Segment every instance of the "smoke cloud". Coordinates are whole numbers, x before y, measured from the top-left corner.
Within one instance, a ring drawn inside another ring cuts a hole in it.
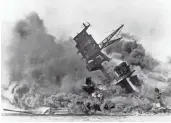
[[[77,49],[75,48],[75,44],[71,37],[68,37],[64,39],[59,37],[55,37],[47,32],[46,28],[43,22],[40,18],[36,13],[31,13],[24,19],[17,22],[14,29],[12,42],[9,48],[10,54],[10,58],[8,63],[9,69],[11,86],[15,81],[15,85],[13,89],[13,93],[14,97],[13,103],[19,107],[27,109],[30,108],[35,108],[43,105],[54,106],[63,106],[68,105],[72,109],[76,111],[76,102],[79,100],[84,100],[81,86],[87,76],[92,76],[96,84],[103,80],[102,74],[98,71],[89,73],[86,69],[85,62],[81,60],[81,56],[77,54]],[[157,82],[159,82],[164,91],[168,90],[168,85],[166,89],[166,85],[170,82],[170,70],[166,70],[164,66],[162,71],[161,64],[145,51],[145,48],[137,41],[141,39],[127,33],[121,33],[124,38],[122,41],[115,43],[106,48],[105,51],[112,59],[106,68],[112,74],[114,67],[123,61],[127,61],[136,71],[136,73],[140,79],[144,82],[144,88],[142,88],[142,94],[146,95],[152,99],[155,93],[151,91],[157,86]],[[123,101],[123,98],[118,98],[117,101],[118,101],[126,102],[127,98]],[[129,100],[129,105],[133,102],[138,103],[133,100]],[[85,102],[89,101],[93,103],[91,100],[85,100]],[[61,100],[65,101],[62,103],[59,101]],[[70,106],[67,104],[71,102]]]
[[[137,37],[128,33],[122,33],[121,35],[123,38],[124,39],[119,42],[117,42],[111,45],[105,49],[106,53],[111,56],[113,60],[112,61],[118,64],[122,62],[123,61],[125,61],[131,65],[131,66],[135,71],[135,73],[133,74],[137,75],[141,82],[142,81],[143,82],[143,86],[141,90],[142,95],[146,96],[148,98],[153,99],[154,97],[154,88],[158,88],[164,93],[167,95],[170,92],[168,88],[170,88],[170,84],[171,68],[170,70],[171,65],[168,63],[162,63],[152,57],[139,42],[140,42],[140,38]],[[167,102],[169,104],[171,100]]]
[[[75,44],[71,37],[65,40],[58,40],[47,32],[43,22],[36,13],[30,13],[25,19],[18,21],[14,29],[14,34],[12,42],[9,49],[10,51],[10,58],[8,63],[10,76],[10,82],[13,83],[14,81],[17,82],[17,86],[15,88],[15,96],[24,102],[28,100],[27,96],[34,92],[33,96],[37,94],[44,95],[50,95],[54,94],[58,92],[74,93],[77,89],[81,88],[81,84],[83,84],[85,78],[90,75],[86,69],[85,64],[83,60],[81,60],[81,56],[77,55],[77,51],[75,47]],[[92,76],[96,76],[94,72]],[[33,88],[36,88],[33,92]]]
[[[141,68],[145,68],[149,70],[151,70],[159,64],[160,63],[149,54],[147,53],[142,45],[143,44],[138,43],[138,40],[140,40],[136,37],[127,33],[122,33],[121,35],[124,39],[121,41],[115,43],[111,45],[105,49],[107,54],[110,54],[108,55],[115,53],[115,52],[121,54],[121,58],[119,59],[127,61],[129,64],[134,65],[140,66]]]

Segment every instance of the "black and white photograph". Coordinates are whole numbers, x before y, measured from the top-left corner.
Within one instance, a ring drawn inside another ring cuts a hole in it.
[[[76,122],[160,122],[171,121],[171,0],[1,0],[1,83],[1,122]]]

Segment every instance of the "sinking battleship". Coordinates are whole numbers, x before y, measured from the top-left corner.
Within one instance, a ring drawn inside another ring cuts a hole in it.
[[[87,70],[91,72],[91,71],[95,71],[100,70],[106,78],[106,83],[110,83],[113,79],[107,72],[104,66],[103,67],[103,62],[109,62],[111,59],[106,55],[102,52],[102,50],[112,44],[121,40],[123,38],[119,36],[119,35],[124,25],[122,25],[114,31],[102,41],[98,44],[97,43],[91,35],[87,33],[87,30],[90,26],[90,24],[86,25],[87,24],[83,23],[84,27],[85,28],[72,39],[74,39],[76,43],[76,47],[78,50],[77,54],[78,53],[80,53],[82,55],[82,59],[85,60]],[[128,93],[137,92],[138,92],[138,90],[136,86],[140,86],[138,78],[136,75],[132,76],[132,75],[134,72],[134,70],[131,70],[129,65],[125,62],[123,62],[114,68],[113,72],[114,70],[115,78],[113,78],[117,80],[116,85],[119,85],[124,88]]]
[[[82,54],[82,59],[85,61],[86,65],[86,69],[90,72],[99,70],[102,72],[106,79],[106,81],[101,83],[105,86],[106,85],[111,86],[112,81],[116,80],[115,81],[115,85],[113,86],[119,86],[124,89],[126,94],[130,94],[131,92],[136,98],[140,98],[139,97],[140,90],[137,88],[141,86],[141,84],[137,76],[132,74],[136,71],[131,69],[130,65],[128,65],[128,63],[124,61],[116,66],[113,71],[114,73],[114,77],[111,77],[108,73],[106,69],[103,64],[104,62],[108,62],[107,63],[111,60],[106,54],[102,52],[103,49],[116,42],[121,41],[122,37],[121,38],[120,33],[124,25],[122,25],[118,28],[115,30],[108,36],[98,44],[97,43],[92,36],[92,35],[87,33],[87,30],[90,26],[89,22],[87,25],[83,22],[84,28],[84,29],[73,38],[76,43],[76,47],[78,50],[77,54],[78,53]],[[96,98],[100,100],[100,103],[94,103],[96,104],[91,107],[90,105],[92,104],[86,104],[85,108],[89,107],[89,111],[91,108],[96,110],[101,111],[100,107],[104,100],[104,90],[102,90],[93,84],[93,82],[91,79],[91,77],[87,77],[86,80],[85,85],[82,86],[82,89],[90,95],[89,98],[92,97],[92,100]],[[110,109],[108,105],[107,105],[103,107],[107,107]],[[109,105],[113,105],[110,107],[116,107],[112,104]],[[97,99],[96,102],[98,102]]]

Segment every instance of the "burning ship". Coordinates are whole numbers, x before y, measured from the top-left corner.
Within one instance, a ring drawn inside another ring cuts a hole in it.
[[[128,63],[124,61],[116,66],[113,70],[114,74],[114,77],[109,75],[103,63],[106,62],[107,64],[111,60],[107,55],[102,52],[103,49],[116,42],[121,41],[122,37],[121,38],[120,33],[124,25],[122,25],[114,31],[102,41],[98,44],[97,43],[92,36],[92,35],[87,33],[87,30],[90,26],[89,22],[87,25],[83,22],[84,28],[84,29],[73,38],[75,40],[78,51],[77,53],[79,53],[82,55],[82,59],[85,61],[86,65],[86,69],[90,72],[100,70],[106,78],[104,82],[102,82],[102,86],[115,86],[119,86],[125,90],[125,94],[131,94],[140,100],[139,98],[140,92],[141,91],[137,88],[141,86],[141,85],[137,75],[132,74],[136,71],[131,69],[130,65],[128,65]],[[85,113],[90,113],[92,109],[94,111],[92,112],[101,111],[101,106],[104,102],[104,97],[107,97],[104,92],[108,90],[99,89],[101,88],[95,85],[91,79],[91,77],[87,77],[86,80],[85,85],[82,86],[82,88],[88,95],[87,99],[88,98],[92,98],[90,99],[95,100],[95,104],[92,105],[89,103],[84,104],[85,109],[86,109]],[[113,106],[108,106],[107,104],[103,107],[109,107],[106,109],[111,109],[112,107],[116,107],[112,104],[109,104]],[[114,80],[114,85],[111,84]]]
[[[97,71],[101,71],[106,79],[101,83],[100,87],[99,85],[95,85],[91,77],[87,77],[85,83],[85,85],[82,85],[82,90],[84,90],[85,94],[84,96],[80,95],[82,96],[80,100],[78,99],[74,102],[74,106],[78,106],[82,110],[84,114],[90,114],[100,112],[104,113],[104,109],[106,111],[110,111],[113,109],[119,109],[124,112],[124,105],[121,105],[122,102],[117,104],[113,102],[109,99],[118,97],[119,96],[121,97],[126,95],[127,96],[131,95],[141,102],[144,99],[140,93],[141,83],[137,75],[134,74],[135,70],[133,70],[129,64],[125,61],[124,61],[116,66],[115,67],[112,72],[114,73],[112,77],[107,70],[104,63],[108,64],[111,60],[102,50],[112,44],[121,41],[123,37],[119,35],[124,25],[122,25],[114,31],[102,41],[98,44],[94,39],[91,34],[88,34],[87,31],[90,26],[89,22],[87,25],[83,23],[84,27],[85,28],[72,39],[76,42],[76,46],[75,46],[78,50],[77,54],[81,54],[82,56],[83,61],[84,59],[86,65],[86,69],[90,72]],[[45,111],[40,111],[44,114],[65,114],[74,113],[69,110],[68,106],[60,108],[62,107],[57,107],[49,106],[48,108],[47,106]],[[109,89],[110,87],[114,87],[117,86],[121,87],[124,92],[119,93],[113,92],[116,90]],[[35,115],[34,111],[16,111],[5,109],[5,111],[9,111],[29,114],[33,114]],[[64,100],[63,98],[57,101],[61,103],[61,102],[72,103],[70,99],[65,98]],[[39,109],[35,109],[36,112]],[[106,87],[105,89],[102,87]],[[128,110],[132,110],[131,108]],[[112,91],[113,93],[111,94]],[[132,107],[135,108],[137,107]]]
[[[72,39],[74,39],[76,43],[76,47],[78,50],[77,54],[78,53],[79,53],[83,56],[82,59],[85,60],[87,70],[91,72],[91,71],[95,71],[100,70],[106,78],[106,82],[104,83],[108,84],[115,79],[118,81],[114,84],[122,86],[128,93],[137,92],[138,92],[138,90],[135,85],[139,85],[139,81],[136,75],[132,76],[134,70],[131,70],[129,65],[125,62],[123,62],[117,66],[115,68],[113,71],[115,76],[114,78],[109,75],[106,70],[104,66],[103,67],[103,62],[109,62],[111,59],[106,55],[102,52],[103,49],[116,42],[121,40],[123,38],[119,36],[119,35],[124,25],[122,25],[114,31],[102,41],[98,44],[97,43],[91,35],[87,33],[87,30],[90,26],[90,24],[86,25],[87,24],[83,23],[84,27],[85,28]]]

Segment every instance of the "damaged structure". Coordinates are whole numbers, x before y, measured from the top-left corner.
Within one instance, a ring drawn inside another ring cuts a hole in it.
[[[98,44],[96,42],[92,36],[93,35],[88,34],[86,30],[90,27],[90,24],[87,25],[83,23],[84,27],[85,28],[72,39],[74,39],[76,43],[76,47],[78,50],[77,54],[78,53],[81,53],[82,57],[82,59],[84,59],[86,63],[86,66],[87,70],[91,72],[92,71],[100,70],[104,75],[106,77],[107,83],[109,83],[111,82],[113,78],[109,75],[108,74],[102,63],[106,61],[109,62],[110,60],[110,58],[102,52],[102,48],[103,49],[112,44],[122,39],[122,37],[119,37],[119,34],[124,25],[122,25],[117,29],[114,31],[102,41]],[[134,91],[138,92],[138,90],[135,85],[139,85],[137,76],[132,76],[132,74],[134,71],[135,70],[131,71],[130,67],[126,62],[122,62],[122,63],[115,67],[114,71],[115,75],[115,79],[117,80],[117,83],[115,84],[119,85],[124,88],[129,93],[133,92]],[[114,39],[111,38],[115,37],[114,38]]]
[[[90,24],[87,25],[83,23],[84,27],[85,28],[72,39],[74,39],[76,43],[76,47],[78,50],[77,54],[78,53],[80,53],[82,55],[82,59],[85,60],[87,70],[91,72],[91,71],[95,71],[100,70],[106,78],[106,83],[102,82],[103,85],[110,85],[111,82],[115,80],[115,85],[119,85],[120,87],[125,89],[125,91],[127,94],[132,93],[139,93],[139,89],[136,87],[141,86],[141,85],[137,75],[133,75],[133,74],[135,70],[132,70],[129,65],[125,62],[123,62],[115,67],[113,71],[114,73],[114,77],[111,77],[107,72],[107,71],[103,65],[103,62],[109,62],[111,59],[106,55],[102,52],[103,49],[112,44],[122,39],[123,38],[119,36],[119,34],[124,25],[122,25],[114,31],[102,41],[98,44],[96,42],[92,36],[93,35],[88,34],[87,31],[87,30],[90,26]],[[86,80],[85,86],[82,86],[84,91],[88,93],[91,97],[95,97],[98,98],[98,95],[96,91],[97,90],[99,90],[99,88],[92,85],[91,79],[88,77]],[[95,109],[100,106],[98,106],[96,104],[96,108]],[[106,105],[106,106],[103,107],[111,107]],[[103,96],[102,94],[100,97],[102,98]]]
[[[107,79],[110,80],[110,78],[108,74],[106,72],[102,64],[105,61],[110,61],[110,58],[100,51],[103,49],[113,43],[121,40],[122,38],[123,37],[116,38],[118,39],[111,40],[111,38],[115,35],[121,30],[124,25],[122,25],[116,30],[107,37],[101,42],[98,45],[96,42],[92,36],[93,35],[88,34],[86,30],[90,27],[90,24],[89,24],[86,26],[83,22],[84,27],[85,28],[72,39],[74,39],[76,43],[76,47],[78,50],[77,54],[78,53],[81,53],[82,57],[83,55],[82,59],[84,59],[86,63],[86,67],[88,71],[92,71],[101,70]]]

